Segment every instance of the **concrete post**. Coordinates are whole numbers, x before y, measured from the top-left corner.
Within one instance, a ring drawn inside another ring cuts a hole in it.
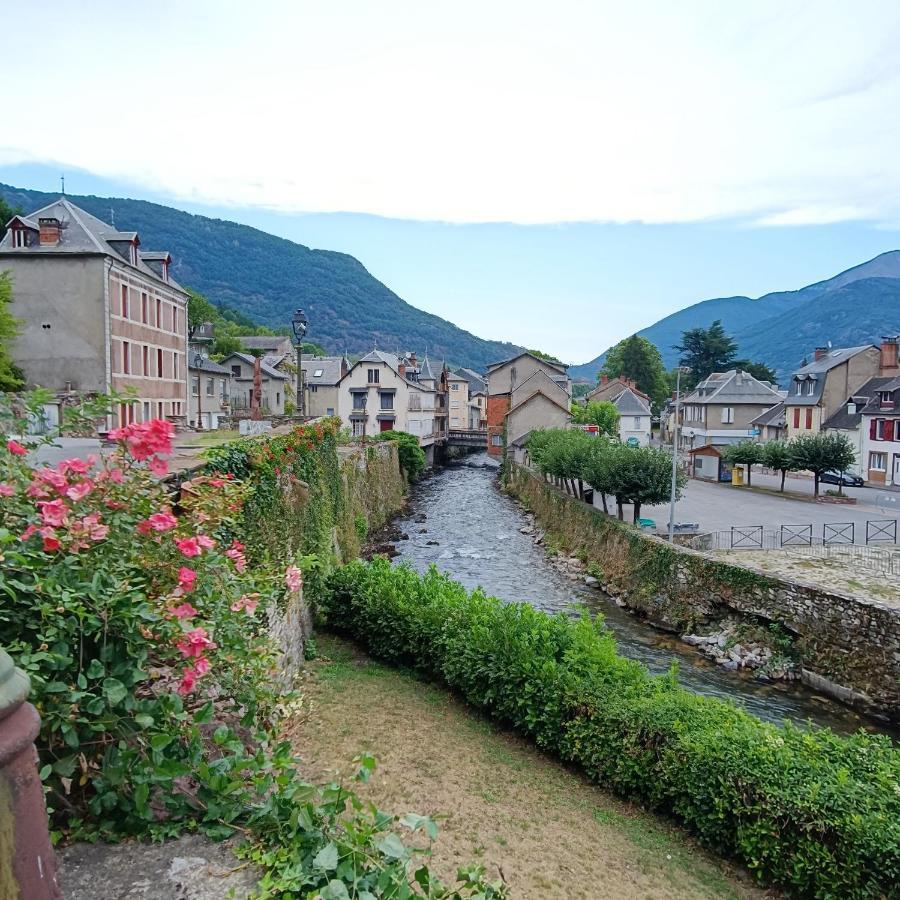
[[[60,900],[61,896],[56,877],[56,859],[50,843],[43,791],[37,768],[37,756],[33,743],[39,732],[40,722],[36,709],[26,701],[30,688],[29,680],[21,670],[15,668],[8,654],[0,649],[0,897],[10,900]]]

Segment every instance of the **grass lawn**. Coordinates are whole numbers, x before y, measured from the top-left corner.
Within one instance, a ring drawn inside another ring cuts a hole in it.
[[[318,637],[320,658],[309,665],[303,685],[304,713],[291,721],[287,734],[304,761],[305,777],[319,781],[352,774],[351,758],[362,750],[372,752],[380,761],[374,776],[359,792],[382,808],[395,813],[415,812],[435,816],[441,828],[432,868],[450,882],[458,864],[480,861],[493,879],[502,874],[515,898],[735,898],[777,896],[755,888],[746,876],[701,850],[681,831],[659,818],[621,801],[464,705],[445,689],[424,683],[410,674],[377,664],[348,642],[324,635]]]
[[[223,429],[219,430],[206,430],[177,436],[176,443],[178,448],[206,448],[223,444],[238,439],[240,435],[237,429]]]

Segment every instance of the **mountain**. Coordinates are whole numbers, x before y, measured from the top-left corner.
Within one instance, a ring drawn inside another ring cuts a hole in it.
[[[107,223],[113,216],[118,227],[139,232],[144,248],[169,250],[173,257],[173,275],[179,282],[272,328],[289,325],[294,309],[303,306],[310,320],[309,339],[335,352],[362,354],[376,346],[385,350],[426,350],[432,359],[483,370],[486,364],[507,358],[522,349],[509,343],[482,339],[434,315],[411,306],[371,275],[358,260],[347,254],[326,250],[316,250],[235,222],[204,217],[146,201],[90,196],[70,196],[71,201]],[[57,195],[0,184],[0,194],[9,204],[28,213],[56,199]]]
[[[755,299],[742,296],[705,300],[679,311],[638,332],[657,346],[667,367],[677,365],[678,353],[672,347],[680,343],[682,331],[699,326],[707,327],[718,318],[726,330],[738,343],[738,358],[747,358],[770,365],[782,380],[819,346],[854,346],[867,343],[877,343],[881,335],[900,333],[900,250],[887,252],[824,281],[813,284],[796,291],[771,293]],[[605,352],[588,363],[570,368],[572,378],[593,381],[605,358]]]

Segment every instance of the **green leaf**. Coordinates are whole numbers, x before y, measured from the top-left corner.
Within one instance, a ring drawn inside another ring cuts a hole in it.
[[[337,868],[338,862],[338,848],[333,842],[324,846],[316,855],[313,860],[313,866],[324,871],[333,871]]]
[[[117,705],[123,701],[127,694],[127,689],[121,681],[115,678],[106,678],[103,682],[103,692],[111,706]]]
[[[390,833],[376,843],[376,848],[384,855],[392,859],[403,860],[408,858],[409,852],[399,837],[396,834]]]
[[[194,720],[195,724],[205,724],[212,721],[214,708],[212,701],[209,701],[199,709],[198,709],[194,715]]]
[[[102,663],[99,659],[94,658],[91,661],[86,671],[86,676],[91,679],[97,679],[103,676],[105,672],[105,669]]]
[[[146,713],[139,713],[135,715],[135,721],[140,727],[145,728],[152,727],[155,721],[153,717]]]
[[[162,733],[160,733],[153,736],[150,741],[150,744],[153,750],[161,750],[168,746],[174,739],[173,735]]]
[[[48,764],[42,767],[39,774],[40,781],[45,781],[49,776],[52,772],[52,766]]]
[[[321,900],[349,900],[349,894],[343,881],[332,880],[320,893]]]

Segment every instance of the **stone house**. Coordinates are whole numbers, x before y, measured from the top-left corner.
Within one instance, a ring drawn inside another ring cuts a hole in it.
[[[199,353],[190,353],[188,363],[190,391],[188,419],[190,426],[205,430],[215,430],[219,428],[219,419],[231,413],[231,389],[232,373],[230,369],[216,363]]]
[[[880,371],[883,353],[890,353],[890,344],[881,350],[873,345],[834,349],[819,347],[815,349],[813,361],[793,373],[785,400],[786,436],[791,439],[803,434],[820,431],[824,423],[844,405],[850,396],[870,379],[886,372]],[[894,363],[896,367],[896,341],[894,341]],[[899,368],[894,374],[900,374]]]
[[[187,294],[172,276],[172,256],[166,251],[142,251],[139,235],[104,223],[63,197],[26,216],[14,216],[0,245],[0,270],[9,270],[13,281],[13,314],[23,325],[11,348],[12,359],[23,371],[29,386],[42,386],[54,392],[58,399],[45,411],[50,424],[55,424],[63,398],[133,389],[138,402],[120,405],[107,423],[109,427],[156,418],[187,420]]]
[[[234,413],[239,416],[248,416],[252,408],[252,399],[256,358],[248,353],[235,352],[221,360],[220,365],[230,371],[232,379],[231,394],[231,406]],[[285,406],[287,386],[290,376],[266,363],[265,359],[260,359],[261,389],[260,413],[264,416],[280,416],[285,414]]]
[[[302,357],[302,373],[305,396],[305,414],[312,417],[333,416],[338,415],[339,403],[339,383],[350,372],[351,364],[345,356],[335,357]]]
[[[566,387],[543,370],[536,370],[531,376],[516,385],[511,392],[511,405],[505,417],[505,424],[508,448],[518,460],[518,451],[523,447],[534,430],[546,428],[566,428],[571,420],[570,405],[570,398]]]
[[[722,373],[713,373],[703,380],[682,401],[680,409],[679,446],[688,450],[709,444],[719,446],[735,443],[755,437],[754,419],[781,401],[782,397],[772,385],[757,379],[748,373],[735,369]]]
[[[548,423],[554,423],[560,419],[557,412],[550,413],[550,406],[558,406],[559,391],[553,391],[548,386],[548,381],[561,389],[565,397],[565,415],[569,416],[569,405],[571,397],[571,387],[566,365],[545,360],[524,351],[516,356],[487,366],[487,404],[486,409],[487,449],[490,454],[496,456],[502,455],[504,430],[509,431],[507,416],[513,408],[512,393],[521,385],[540,371],[546,378],[534,383],[550,391],[548,399],[556,401],[549,406],[545,403],[535,404],[534,409],[542,408],[549,413]],[[553,424],[542,425],[538,423],[535,427],[553,427]],[[537,420],[535,414],[529,417]]]

